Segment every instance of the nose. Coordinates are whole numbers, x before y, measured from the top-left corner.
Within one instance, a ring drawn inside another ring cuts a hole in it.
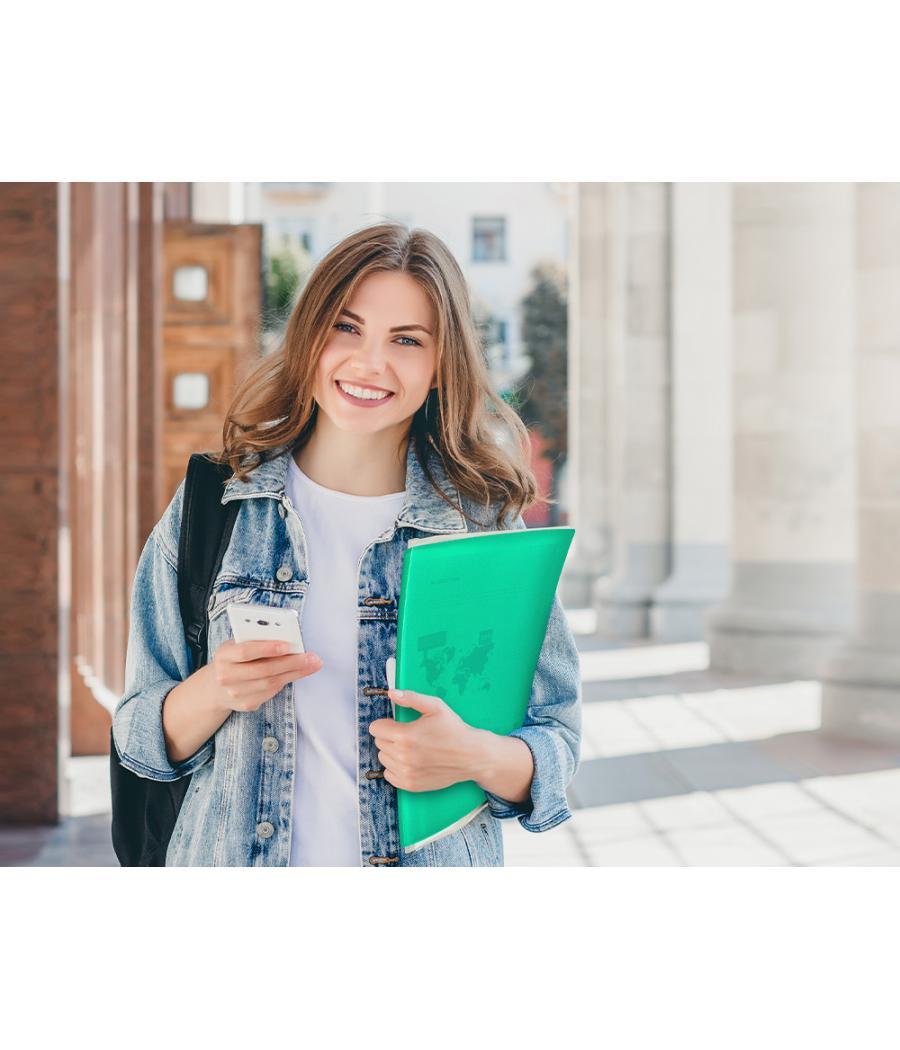
[[[386,362],[384,350],[379,340],[373,336],[362,339],[353,359],[353,366],[359,375],[381,375],[384,371]]]

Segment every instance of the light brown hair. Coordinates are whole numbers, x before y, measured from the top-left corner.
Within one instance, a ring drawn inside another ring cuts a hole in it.
[[[437,387],[414,415],[408,434],[424,473],[440,496],[449,503],[428,469],[425,453],[428,443],[437,451],[448,477],[460,493],[489,509],[491,503],[500,501],[497,523],[509,513],[518,514],[537,502],[551,502],[540,496],[529,462],[530,443],[527,426],[493,388],[478,332],[472,317],[468,287],[458,263],[442,240],[429,231],[387,221],[359,229],[335,245],[312,271],[290,315],[281,341],[240,383],[224,419],[222,448],[210,457],[228,464],[240,479],[277,449],[289,444],[294,452],[303,446],[314,428],[318,407],[312,393],[319,356],[357,285],[369,274],[381,271],[405,272],[419,283],[435,310]]]

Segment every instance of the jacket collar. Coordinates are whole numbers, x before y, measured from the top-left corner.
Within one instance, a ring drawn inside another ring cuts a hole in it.
[[[467,528],[458,491],[449,479],[435,450],[428,447],[428,465],[436,481],[455,506],[450,506],[435,492],[419,463],[411,438],[408,444],[406,464],[406,500],[396,519],[396,525],[437,532],[466,532]],[[292,446],[286,445],[278,448],[272,457],[259,464],[250,472],[245,482],[233,477],[225,484],[221,503],[225,504],[231,500],[262,496],[273,496],[280,499],[284,495],[289,461],[292,455]]]

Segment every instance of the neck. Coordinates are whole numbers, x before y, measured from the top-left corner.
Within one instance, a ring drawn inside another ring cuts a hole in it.
[[[406,455],[408,444],[408,423],[400,429],[391,427],[374,434],[360,434],[339,430],[321,410],[314,428],[305,445],[293,454],[296,464],[310,479],[324,487],[352,495],[377,496],[403,491],[406,483]],[[398,452],[402,428],[406,427],[406,436]]]

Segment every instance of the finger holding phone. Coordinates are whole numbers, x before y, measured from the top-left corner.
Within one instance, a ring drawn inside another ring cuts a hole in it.
[[[244,603],[233,603],[227,609],[234,637],[218,646],[212,658],[213,674],[223,705],[231,711],[255,711],[291,681],[311,675],[321,669],[322,661],[317,655],[304,652],[297,610],[279,609]]]

